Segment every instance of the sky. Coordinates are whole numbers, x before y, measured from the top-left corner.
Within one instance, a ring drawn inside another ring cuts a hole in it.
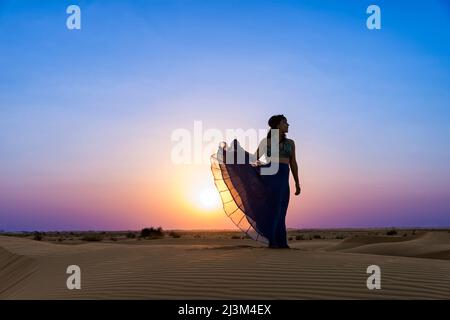
[[[286,222],[289,228],[392,227],[450,227],[450,6],[448,1],[335,1],[200,0],[63,1],[0,0],[0,230],[124,230],[155,226],[171,229],[235,229],[222,210],[214,186],[207,156],[215,147],[202,144],[203,163],[176,164],[171,155],[175,144],[171,137],[177,129],[194,130],[194,122],[200,120],[204,129],[242,129],[267,130],[267,119],[274,114],[285,114],[290,124],[289,137],[296,142],[302,192],[300,197],[291,196]],[[370,30],[366,27],[367,7],[375,3],[381,8],[381,30]],[[66,8],[73,3],[81,8],[81,30],[68,30]]]

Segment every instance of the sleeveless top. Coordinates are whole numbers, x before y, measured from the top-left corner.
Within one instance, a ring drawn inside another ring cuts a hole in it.
[[[290,155],[291,157],[293,151],[293,147],[292,140],[285,139],[284,141],[279,144],[279,155],[278,153],[279,158],[290,158]],[[260,145],[262,150],[260,150],[260,156],[264,155],[264,153],[267,157],[271,157],[271,147],[270,143],[267,143],[267,138],[263,139],[265,140],[262,140]],[[266,148],[264,148],[264,143],[266,144]]]

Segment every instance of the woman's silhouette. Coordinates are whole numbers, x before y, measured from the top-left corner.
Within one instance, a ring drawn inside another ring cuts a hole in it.
[[[261,141],[255,154],[250,154],[240,147],[238,141],[234,140],[232,146],[228,147],[223,143],[216,154],[211,156],[212,170],[217,188],[221,196],[225,212],[235,224],[252,238],[267,244],[271,248],[289,248],[287,241],[285,219],[290,197],[289,178],[289,171],[292,170],[295,183],[295,194],[299,195],[301,191],[298,175],[298,168],[295,153],[295,146],[294,141],[286,137],[289,126],[285,115],[274,115],[268,121],[270,128],[266,138]],[[267,161],[263,165],[259,160],[264,156]],[[275,172],[270,172],[269,168],[276,168]]]

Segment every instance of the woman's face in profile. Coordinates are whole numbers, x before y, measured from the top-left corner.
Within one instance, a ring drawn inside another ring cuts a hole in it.
[[[289,125],[287,121],[287,119],[282,119],[284,120],[281,120],[278,126],[278,128],[280,131],[280,133],[287,133],[288,131]]]

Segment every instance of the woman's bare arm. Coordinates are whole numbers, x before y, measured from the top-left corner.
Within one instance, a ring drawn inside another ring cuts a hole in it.
[[[259,163],[259,160],[265,153],[266,146],[264,145],[265,141],[264,143],[265,140],[263,139],[258,146],[256,152],[253,154],[251,154],[251,161],[254,162]]]
[[[298,173],[298,165],[296,159],[296,155],[295,144],[293,140],[292,143],[292,149],[293,147],[292,153],[290,157],[290,165],[295,182],[296,189],[295,194],[295,195],[299,195],[301,191],[301,190]]]

